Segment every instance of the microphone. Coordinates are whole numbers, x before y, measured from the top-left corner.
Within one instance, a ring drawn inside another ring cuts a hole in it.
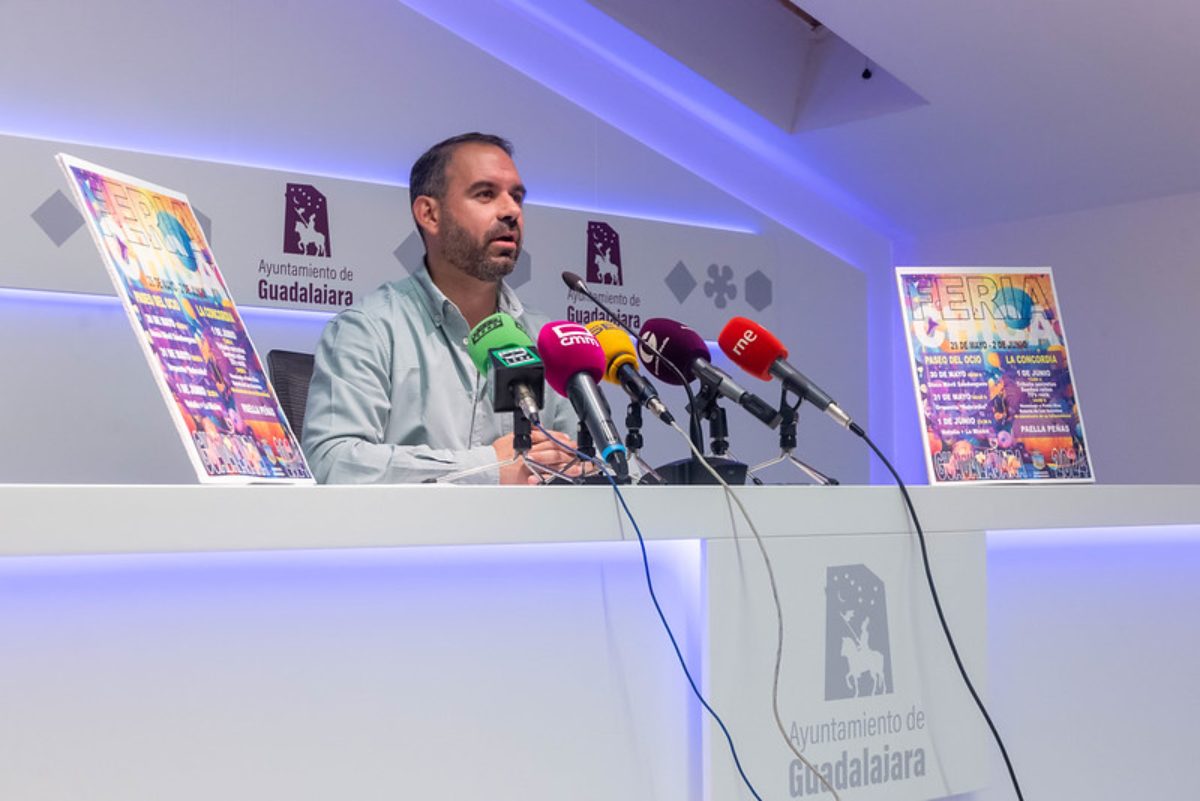
[[[487,377],[492,387],[492,399],[495,412],[520,410],[530,422],[539,422],[539,410],[544,404],[544,365],[536,350],[532,348],[532,341],[511,316],[503,312],[498,312],[483,319],[468,334],[467,352],[478,370]]]
[[[657,355],[661,355],[651,343],[639,343],[638,335],[627,325],[605,304],[589,290],[583,278],[571,271],[562,271],[561,277],[568,289],[580,293],[608,315],[610,319],[626,331],[637,344],[644,362],[646,349]],[[700,408],[687,378],[671,362],[663,361],[666,366],[677,374],[689,401],[689,417],[690,439],[697,450],[703,446],[703,436],[700,415]]]
[[[639,335],[642,344],[647,344],[662,354],[660,358],[652,354],[650,348],[638,347],[645,368],[655,377],[673,385],[681,385],[677,372],[688,382],[698,378],[704,384],[715,388],[719,394],[737,403],[770,428],[777,428],[781,420],[781,413],[758,396],[744,389],[722,370],[711,364],[711,353],[704,341],[693,329],[666,318],[653,318],[646,321]]]
[[[861,435],[862,429],[834,402],[832,398],[798,370],[787,362],[788,351],[781,341],[756,322],[743,317],[733,317],[720,332],[718,343],[724,353],[733,361],[749,373],[764,380],[778,378],[790,389],[828,415],[841,426]]]
[[[665,423],[669,425],[675,420],[660,398],[655,387],[641,375],[637,368],[638,362],[632,339],[617,325],[606,320],[597,320],[587,324],[587,328],[596,338],[603,350],[607,363],[604,379],[622,387],[633,401],[644,406]]]
[[[590,297],[590,294],[582,277],[571,271],[563,271],[561,277],[568,288]]]
[[[619,316],[615,313],[589,290],[583,278],[571,271],[563,271],[560,276],[568,288],[583,295],[608,315],[610,319],[629,334],[637,342],[638,336],[630,327],[621,322]],[[688,382],[692,379],[686,378],[670,362],[666,362],[667,369],[674,370],[679,379],[670,383],[683,386],[690,399],[692,395]],[[644,362],[646,358],[644,354],[647,349],[655,355],[660,355],[652,343],[638,343],[638,351],[642,354],[641,358]]]
[[[569,399],[600,451],[601,456],[613,469],[619,479],[628,479],[628,466],[625,446],[611,419],[611,411],[596,382],[604,377],[606,364],[604,349],[590,331],[582,325],[565,321],[554,321],[543,326],[538,337],[538,350],[545,355],[545,379],[556,392]]]

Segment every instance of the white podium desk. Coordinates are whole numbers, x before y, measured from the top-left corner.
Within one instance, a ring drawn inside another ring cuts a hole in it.
[[[612,492],[606,488],[405,486],[380,487],[45,485],[0,485],[4,524],[0,555],[135,553],[586,542],[626,540],[634,536],[620,521]],[[1192,486],[1014,486],[912,487],[911,493],[926,532],[1186,524],[1200,522],[1200,488]],[[890,486],[798,487],[743,487],[741,496],[766,537],[910,532],[899,490]],[[624,491],[647,539],[717,539],[731,537],[728,509],[721,493],[706,487],[631,487]],[[213,525],[216,514],[224,517],[224,525]]]
[[[105,801],[254,799],[636,799],[683,801],[752,798],[736,776],[724,739],[695,702],[648,596],[634,532],[607,488],[63,486],[0,486],[0,798]],[[851,799],[926,799],[970,791],[986,784],[992,745],[949,656],[924,583],[920,559],[899,491],[891,487],[752,487],[738,489],[765,540],[778,583],[785,629],[779,708],[790,738]],[[760,552],[717,488],[633,487],[624,492],[648,542],[654,587],[697,681],[728,725],[747,773],[763,799],[826,797],[775,728],[770,703],[777,623]],[[985,530],[1200,524],[1200,491],[1193,487],[1075,486],[913,488],[943,604],[968,669],[985,696]]]

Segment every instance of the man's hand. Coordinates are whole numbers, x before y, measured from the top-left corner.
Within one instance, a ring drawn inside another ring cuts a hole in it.
[[[534,429],[531,435],[532,445],[527,455],[531,460],[558,470],[564,470],[567,464],[575,458],[574,454],[563,449],[539,430]],[[539,477],[531,472],[522,461],[500,468],[500,484],[539,484]],[[513,434],[507,434],[492,443],[499,462],[505,462],[513,458]],[[556,439],[573,448],[577,445],[572,438],[561,432],[551,432]],[[581,466],[577,465],[567,472],[575,476],[581,472]]]

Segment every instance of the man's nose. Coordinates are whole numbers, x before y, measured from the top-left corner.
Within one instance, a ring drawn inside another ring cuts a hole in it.
[[[512,195],[504,194],[501,204],[498,210],[498,217],[503,220],[512,224],[516,224],[519,220],[521,215],[522,209],[521,205]]]

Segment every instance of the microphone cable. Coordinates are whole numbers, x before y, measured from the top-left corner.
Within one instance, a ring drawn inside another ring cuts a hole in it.
[[[679,663],[694,695],[720,728],[726,740],[736,768],[743,782],[756,801],[763,801],[743,769],[731,735],[725,724],[700,691],[689,669],[673,632],[662,609],[653,585],[645,542],[639,526],[625,500],[618,484],[609,472],[607,464],[601,460],[583,453],[561,441],[539,423],[533,423],[535,427],[561,448],[572,453],[582,461],[594,463],[599,471],[607,478],[613,489],[625,515],[632,525],[638,539],[646,583],[652,601],[659,618],[669,638]],[[674,422],[673,427],[682,432]],[[685,438],[691,439],[684,433]]]
[[[826,395],[801,374],[784,361],[785,376],[775,370],[787,355],[787,351],[775,337],[756,323],[744,318],[733,318],[721,333],[727,343],[731,329],[736,337],[738,330],[730,328],[735,324],[746,326],[746,333],[755,334],[746,341],[755,341],[757,337],[762,337],[764,347],[769,351],[778,351],[772,364],[766,371],[787,385],[795,381],[803,387],[802,395],[808,397],[811,393],[823,398],[823,404],[817,404],[815,399],[809,398],[840,424],[865,441],[891,474],[901,492],[908,511],[917,533],[925,576],[938,619],[959,672],[970,694],[986,723],[1001,753],[1018,800],[1024,800],[1015,771],[999,732],[967,673],[945,617],[930,566],[926,539],[909,492],[898,472],[861,426],[854,422]],[[738,362],[751,374],[757,375],[762,371]],[[722,342],[722,349],[732,357],[731,353]],[[732,348],[735,353],[738,349],[736,343]],[[788,378],[785,371],[795,374]],[[837,410],[835,415],[830,409]],[[759,377],[767,377],[765,373]]]
[[[944,615],[931,570],[925,536],[907,487],[894,467],[858,423],[851,422],[849,430],[864,440],[869,447],[889,471],[901,492],[909,514],[916,529],[926,578],[938,618],[951,652],[961,676],[977,707],[988,726],[1002,756],[1009,776],[1017,797],[1020,801],[1024,801],[1016,773],[1000,735],[982,700],[968,675]]]
[[[782,720],[779,703],[779,693],[784,637],[784,626],[783,613],[773,566],[763,540],[748,512],[732,488],[711,465],[702,453],[695,447],[690,438],[678,425],[673,423],[672,427],[686,441],[698,460],[722,487],[728,499],[736,505],[749,526],[765,564],[777,621],[777,635],[772,687],[772,709],[776,726],[792,754],[819,779],[821,783],[832,795],[835,801],[840,801],[840,796],[829,781],[797,748],[787,732]],[[736,536],[736,523],[731,510],[731,521]]]

